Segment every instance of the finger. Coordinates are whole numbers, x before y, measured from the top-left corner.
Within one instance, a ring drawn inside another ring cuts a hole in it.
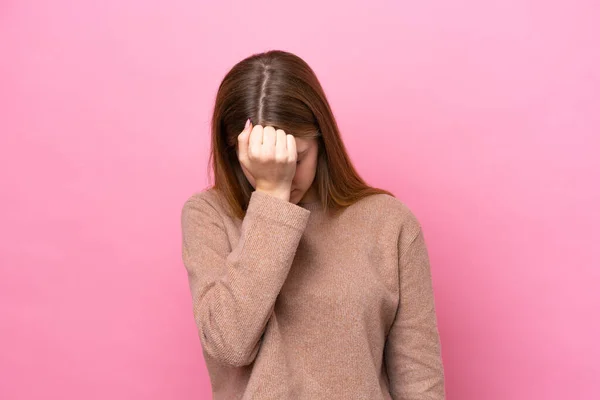
[[[271,126],[266,126],[263,130],[263,135],[262,144],[264,149],[267,149],[267,151],[271,151],[271,149],[275,150],[276,140],[276,133],[275,129]],[[268,153],[271,154],[273,153]]]
[[[291,134],[287,134],[287,148],[289,160],[297,160],[297,153],[295,137]]]
[[[255,125],[252,129],[250,133],[249,142],[249,146],[253,148],[254,149],[260,149],[262,144],[263,138],[263,127],[260,125]]]
[[[287,156],[287,142],[286,133],[285,131],[281,129],[277,129],[276,132],[276,154],[283,158]]]

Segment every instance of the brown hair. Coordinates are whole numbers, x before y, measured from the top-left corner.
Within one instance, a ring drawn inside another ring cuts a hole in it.
[[[212,140],[209,161],[214,172],[214,188],[223,198],[233,215],[243,220],[253,188],[243,173],[236,153],[237,137],[244,127],[246,121],[249,117],[254,125],[272,126],[300,138],[316,138],[318,142],[318,158],[314,184],[323,207],[327,211],[337,211],[373,194],[387,194],[393,196],[390,192],[367,185],[358,174],[351,162],[341,139],[338,127],[324,92],[314,72],[306,62],[294,54],[279,50],[272,50],[267,52],[252,55],[236,64],[225,76],[219,87],[212,117]]]

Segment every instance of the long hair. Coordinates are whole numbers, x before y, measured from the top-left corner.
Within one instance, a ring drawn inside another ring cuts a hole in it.
[[[253,188],[243,173],[237,155],[237,137],[244,127],[246,121],[249,117],[254,125],[272,126],[300,138],[316,138],[318,142],[318,153],[316,173],[314,183],[322,207],[327,211],[338,211],[365,197],[375,194],[393,194],[385,190],[371,187],[364,182],[353,166],[342,142],[337,124],[324,92],[314,72],[304,60],[288,51],[272,50],[267,52],[252,55],[239,62],[226,74],[218,89],[211,124],[211,150],[209,160],[209,174],[211,163],[214,174],[214,189],[222,196],[231,215],[244,219]]]

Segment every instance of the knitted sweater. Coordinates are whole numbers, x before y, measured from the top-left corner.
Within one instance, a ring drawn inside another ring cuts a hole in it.
[[[295,204],[260,191],[252,192],[245,219],[241,220],[227,216],[216,190],[212,188],[193,194],[184,204],[181,216],[183,255],[193,302],[193,312],[215,400],[316,399],[412,400],[421,399],[445,399],[444,376],[428,255],[422,229],[414,214],[399,200],[383,193],[362,199],[337,215],[326,213],[318,202]]]

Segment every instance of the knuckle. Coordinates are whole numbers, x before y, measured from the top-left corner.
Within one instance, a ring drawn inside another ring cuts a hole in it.
[[[265,151],[261,153],[261,161],[264,162],[271,162],[274,158],[274,156],[272,152],[270,151]]]

